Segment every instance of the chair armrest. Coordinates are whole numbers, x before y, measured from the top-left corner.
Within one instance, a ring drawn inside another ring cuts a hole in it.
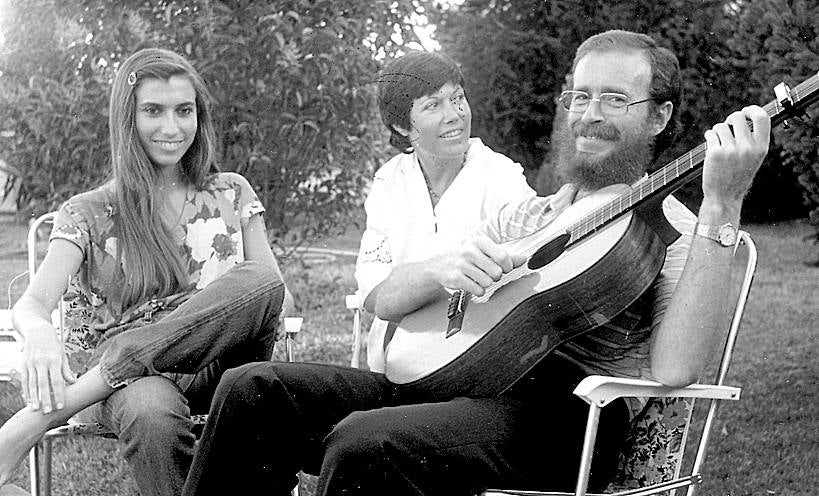
[[[294,348],[293,343],[296,335],[300,332],[303,322],[303,317],[286,317],[283,319],[283,323],[285,346],[285,354],[287,362],[294,362]]]
[[[304,319],[301,317],[284,317],[283,320],[283,324],[284,332],[288,335],[292,336],[300,332]]]
[[[348,310],[360,310],[362,306],[361,298],[358,292],[347,295],[345,297],[345,305]]]
[[[0,381],[11,381],[15,367],[19,364],[22,354],[23,344],[23,339],[11,325],[11,310],[0,310]]]
[[[736,400],[740,398],[741,389],[737,387],[699,384],[693,384],[679,388],[669,387],[655,381],[621,378],[593,375],[582,380],[575,389],[573,393],[588,403],[602,407],[621,397],[685,397],[715,399]]]

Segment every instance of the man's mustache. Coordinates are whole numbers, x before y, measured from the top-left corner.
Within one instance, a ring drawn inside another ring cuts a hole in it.
[[[609,123],[585,123],[578,120],[571,125],[572,134],[576,137],[580,136],[607,140],[614,141],[620,141],[620,133],[618,129]]]

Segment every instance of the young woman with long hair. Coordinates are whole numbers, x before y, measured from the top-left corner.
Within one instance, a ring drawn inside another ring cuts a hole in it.
[[[47,429],[65,423],[70,417],[99,422],[112,430],[125,445],[124,452],[143,495],[180,494],[193,454],[191,413],[206,412],[214,389],[224,369],[270,357],[280,318],[292,302],[267,239],[262,206],[248,181],[237,173],[215,173],[215,138],[211,112],[212,98],[198,72],[183,57],[163,49],[143,49],[123,62],[114,79],[109,110],[112,178],[102,186],[69,199],[59,210],[43,263],[13,310],[14,325],[25,337],[24,359],[20,371],[23,396],[28,404],[0,428],[0,487]],[[68,291],[71,302],[64,343],[59,340],[48,313]]]

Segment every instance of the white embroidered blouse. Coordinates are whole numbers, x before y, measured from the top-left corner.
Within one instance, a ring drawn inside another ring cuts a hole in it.
[[[471,138],[464,167],[433,208],[422,171],[415,154],[401,154],[394,157],[381,167],[375,174],[371,190],[365,202],[366,228],[362,236],[355,275],[362,303],[374,288],[384,281],[396,265],[422,261],[457,248],[462,242],[480,231],[485,221],[497,217],[502,207],[508,203],[517,203],[536,194],[526,182],[521,165],[487,147],[479,138]],[[383,337],[388,323],[376,318],[371,327],[367,341],[367,361],[371,370],[384,371]]]

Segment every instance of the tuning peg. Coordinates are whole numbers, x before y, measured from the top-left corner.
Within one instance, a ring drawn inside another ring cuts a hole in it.
[[[791,95],[790,89],[783,81],[774,87],[774,90],[778,104],[783,108],[787,110],[791,109],[793,105],[793,101]],[[785,129],[789,129],[790,125],[787,119],[784,119],[782,123]]]

